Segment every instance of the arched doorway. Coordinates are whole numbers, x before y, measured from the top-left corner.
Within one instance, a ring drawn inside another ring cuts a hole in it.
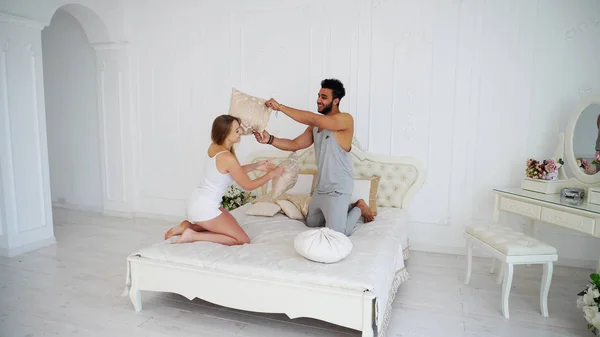
[[[55,12],[49,25],[42,30],[42,48],[48,154],[52,203],[53,207],[59,207],[98,212],[102,211],[102,187],[100,145],[100,129],[97,96],[96,52],[89,42],[88,38],[79,21],[65,9],[61,8]],[[66,8],[77,9],[83,6],[67,4]]]
[[[111,30],[94,10],[79,4],[64,4],[64,0],[59,0],[53,10],[51,6],[31,7],[15,2],[10,11],[20,14],[10,14],[2,11],[4,7],[0,6],[0,83],[0,256],[14,256],[55,243],[51,196],[50,172],[49,168],[42,44],[42,32],[58,10],[61,17],[66,12],[78,21],[95,53],[96,107],[99,131],[102,208],[103,213],[129,216],[133,215],[133,140],[135,135],[132,94],[135,90],[131,81],[129,48],[122,41],[122,25],[118,19],[122,9],[114,4],[100,7],[103,15],[111,20]],[[115,39],[111,32],[120,37]]]

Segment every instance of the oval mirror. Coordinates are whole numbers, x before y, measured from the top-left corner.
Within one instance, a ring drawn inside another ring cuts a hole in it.
[[[566,161],[572,174],[579,180],[584,183],[593,184],[600,182],[600,162],[596,160],[597,153],[600,153],[600,99],[585,100],[572,115],[565,137],[566,144],[565,149]]]
[[[600,168],[600,164],[596,160],[596,154],[600,149],[599,131],[598,126],[600,122],[600,104],[591,104],[583,110],[576,123],[573,138],[573,152],[580,171],[588,175],[596,174]]]

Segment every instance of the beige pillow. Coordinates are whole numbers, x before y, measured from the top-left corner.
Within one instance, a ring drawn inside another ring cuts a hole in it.
[[[240,118],[244,135],[248,135],[255,131],[262,133],[268,124],[272,109],[265,106],[266,100],[249,95],[234,88],[233,87],[230,102],[229,115]]]
[[[372,176],[370,177],[363,177],[354,179],[354,186],[351,201],[353,203],[360,199],[365,200],[369,206],[374,215],[377,215],[377,198],[378,188],[380,177],[378,176]]]
[[[275,203],[263,202],[258,202],[250,206],[249,206],[245,213],[248,215],[259,216],[264,216],[271,217],[278,213],[282,209],[279,205]]]
[[[308,209],[312,198],[311,196],[301,195],[295,195],[285,194],[280,197],[280,198],[288,201],[292,203],[302,214],[304,218],[306,218],[308,213]]]
[[[280,199],[275,202],[281,207],[281,209],[285,215],[292,219],[301,220],[303,220],[305,217],[301,211],[291,202],[287,200]]]
[[[288,157],[280,163],[277,167],[281,166],[284,167],[284,173],[279,177],[272,179],[272,189],[267,193],[263,196],[255,200],[254,203],[261,202],[274,202],[282,195],[296,184],[298,178],[299,168],[299,164],[297,156],[295,152],[292,152]]]

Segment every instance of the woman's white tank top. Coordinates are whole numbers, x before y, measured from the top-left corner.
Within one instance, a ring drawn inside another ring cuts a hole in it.
[[[218,155],[227,151],[220,151],[211,158],[207,153],[207,159],[204,165],[204,170],[202,178],[200,182],[197,186],[198,189],[202,190],[202,195],[208,197],[216,202],[220,203],[224,194],[229,186],[234,181],[229,173],[223,174],[217,170],[216,159]]]

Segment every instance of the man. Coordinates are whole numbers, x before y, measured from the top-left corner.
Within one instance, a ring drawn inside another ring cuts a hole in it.
[[[315,192],[311,200],[306,221],[309,227],[326,227],[349,236],[353,233],[358,219],[362,215],[365,222],[371,222],[374,217],[366,202],[362,199],[352,204],[350,202],[354,184],[352,159],[350,154],[354,130],[354,121],[352,115],[340,112],[339,107],[340,101],[345,95],[344,85],[337,79],[326,79],[321,82],[321,88],[318,95],[317,104],[319,114],[295,109],[279,103],[272,98],[264,104],[274,110],[280,111],[300,123],[308,125],[304,133],[292,140],[274,137],[265,130],[262,134],[254,133],[257,141],[263,144],[270,144],[279,149],[287,151],[295,151],[306,148],[314,143],[318,172]]]

